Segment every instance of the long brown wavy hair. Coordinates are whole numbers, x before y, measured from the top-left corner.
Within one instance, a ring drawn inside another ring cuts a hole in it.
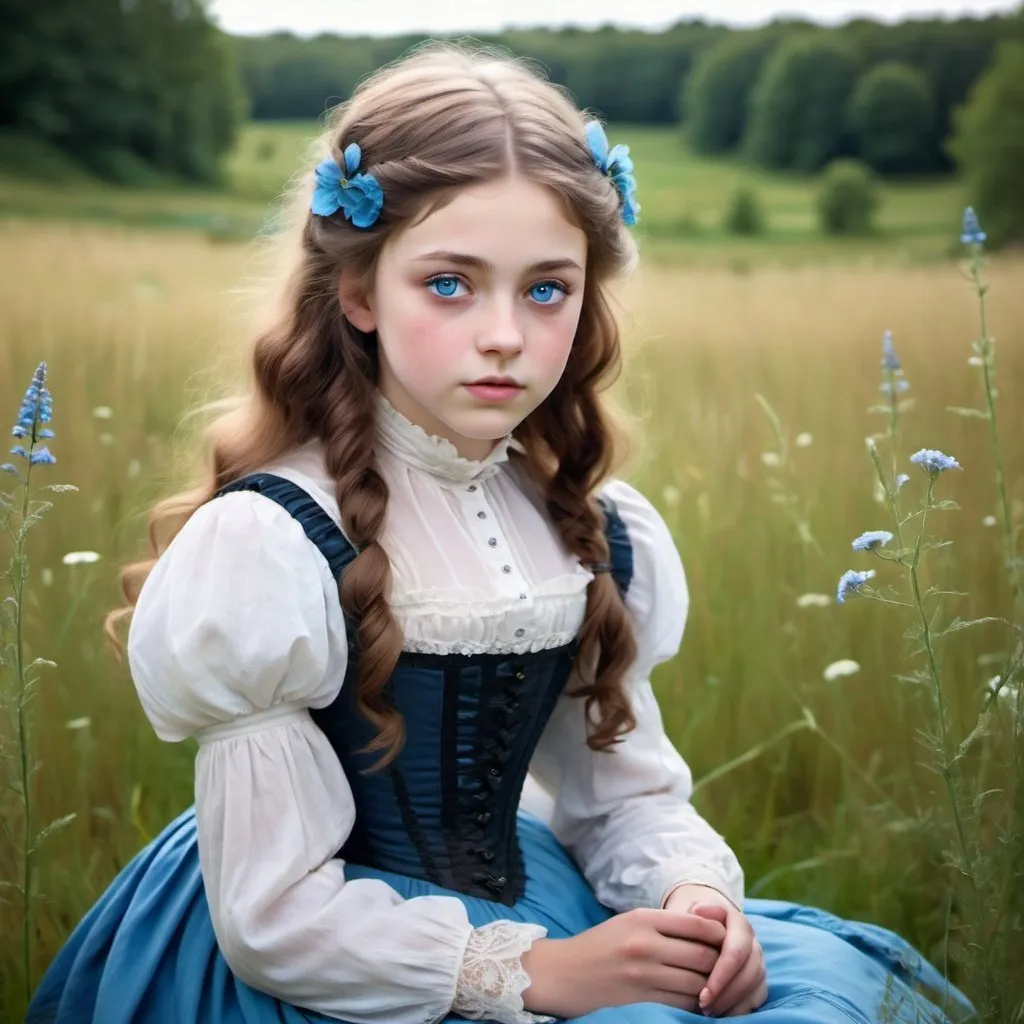
[[[307,172],[294,189],[293,227],[279,239],[286,262],[275,290],[271,317],[257,334],[251,352],[252,388],[206,428],[206,465],[196,486],[157,503],[149,515],[150,558],[123,567],[120,584],[129,605],[109,613],[104,629],[120,655],[117,625],[130,616],[149,570],[188,518],[222,486],[316,437],[321,441],[347,538],[359,552],[345,573],[339,591],[343,609],[358,625],[358,699],[361,712],[380,730],[368,749],[383,751],[377,768],[391,762],[405,742],[404,720],[388,699],[386,685],[402,649],[403,635],[388,603],[392,566],[380,542],[390,496],[376,464],[373,444],[378,353],[376,334],[359,332],[341,313],[338,288],[341,271],[369,287],[381,248],[394,233],[449,201],[459,188],[516,172],[553,190],[587,238],[587,270],[580,320],[566,369],[552,393],[515,431],[529,472],[545,497],[547,510],[566,547],[585,564],[608,562],[609,553],[595,493],[624,457],[624,436],[602,394],[620,373],[620,337],[606,288],[612,279],[634,265],[637,248],[621,220],[619,196],[610,180],[595,168],[584,134],[584,116],[566,94],[525,63],[488,49],[433,43],[374,73],[330,117],[317,149],[343,165],[343,149],[358,141],[363,155],[361,170],[375,175],[385,195],[381,216],[370,230],[357,230],[339,214],[328,218],[309,214],[312,174]],[[606,751],[635,726],[623,679],[636,654],[635,636],[613,577],[601,571],[589,585],[577,656],[579,682],[572,695],[586,700],[590,748]]]

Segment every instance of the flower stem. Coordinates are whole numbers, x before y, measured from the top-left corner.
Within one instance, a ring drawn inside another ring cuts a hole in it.
[[[945,782],[953,816],[962,863],[962,870],[969,880],[972,894],[976,929],[975,941],[980,940],[985,932],[983,904],[976,874],[976,869],[962,811],[958,768],[950,747],[950,730],[947,710],[929,619],[925,609],[918,571],[926,527],[928,509],[935,507],[933,502],[935,475],[929,474],[928,490],[912,557],[907,567],[916,609],[920,619],[922,640],[927,659],[929,673],[938,721],[941,750],[940,774]],[[984,980],[987,1007],[994,1008],[998,1002],[989,957],[985,955]],[[984,948],[978,943],[979,950]]]
[[[23,595],[26,574],[24,568],[24,524],[28,517],[29,507],[29,484],[31,473],[30,462],[24,478],[20,528],[16,537],[14,561],[19,568],[13,581],[15,616],[15,668],[18,688],[17,725],[21,775],[21,785],[24,817],[22,839],[22,950],[24,969],[25,1002],[27,1006],[31,998],[32,987],[31,966],[31,860],[32,806],[26,710],[28,698],[24,664]],[[33,425],[33,444],[36,429]]]
[[[985,298],[987,289],[980,279],[980,257],[976,254],[971,263],[971,274],[978,297],[981,335],[979,343],[983,383],[988,417],[990,445],[995,465],[997,493],[1000,506],[1002,531],[1010,566],[1015,611],[1024,596],[1024,582],[1016,553],[1016,545],[998,433],[997,417],[992,375],[992,341],[988,336]]]

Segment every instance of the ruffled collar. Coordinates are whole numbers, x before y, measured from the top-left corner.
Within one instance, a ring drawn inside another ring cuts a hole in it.
[[[491,453],[483,460],[472,460],[462,457],[453,443],[446,438],[429,434],[398,411],[382,393],[377,391],[377,431],[380,445],[403,461],[436,477],[455,483],[463,483],[486,480],[497,472],[502,464],[508,460],[510,450],[525,452],[525,448],[509,434],[498,441]]]

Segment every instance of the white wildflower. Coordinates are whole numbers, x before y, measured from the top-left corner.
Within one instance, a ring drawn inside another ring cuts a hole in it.
[[[853,675],[860,671],[860,666],[857,662],[850,659],[841,659],[832,663],[825,668],[823,672],[823,676],[826,681],[833,681],[840,678]]]
[[[70,552],[64,555],[62,560],[65,565],[72,566],[82,564],[92,564],[100,560],[101,557],[99,553],[87,550],[85,551],[76,551]]]

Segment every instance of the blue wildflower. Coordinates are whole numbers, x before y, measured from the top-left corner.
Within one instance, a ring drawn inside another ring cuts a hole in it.
[[[897,492],[907,483],[908,483],[910,479],[909,475],[905,473],[902,473],[897,476],[895,482]]]
[[[43,361],[37,368],[21,402],[17,420],[11,431],[13,437],[20,440],[27,440],[28,444],[17,444],[9,452],[26,460],[31,464],[53,464],[57,460],[46,447],[35,449],[35,443],[41,439],[52,439],[55,435],[51,429],[39,430],[39,425],[52,421],[52,398],[46,386],[47,365]],[[17,474],[17,469],[7,462],[0,469]]]
[[[920,466],[932,476],[947,470],[962,468],[955,458],[936,450],[922,449],[910,457],[911,462]]]
[[[361,159],[361,149],[355,142],[345,148],[343,156],[345,166],[343,170],[331,157],[323,161],[315,168],[315,186],[310,206],[315,215],[329,217],[341,209],[346,219],[359,228],[369,228],[377,221],[383,204],[383,193],[377,180],[372,174],[356,173]]]
[[[905,379],[901,377],[896,379],[892,382],[888,381],[883,381],[880,385],[880,389],[883,394],[891,395],[895,388],[895,393],[899,394],[904,393],[910,389],[910,383]]]
[[[17,469],[13,464],[9,463],[5,463],[0,466],[0,472],[10,473],[11,474],[20,476]]]
[[[12,436],[20,438],[32,436],[37,424],[50,422],[52,415],[52,399],[45,385],[47,368],[43,361],[37,368],[21,403],[16,423],[12,430]]]
[[[852,548],[856,551],[866,551],[873,550],[888,543],[892,540],[894,535],[890,532],[885,530],[877,530],[875,531],[867,531],[861,535],[852,542]]]
[[[585,133],[590,152],[596,167],[611,179],[622,200],[622,220],[629,226],[635,226],[640,207],[636,199],[636,181],[633,174],[634,166],[627,145],[619,144],[609,150],[609,144],[603,128],[598,121],[590,121],[585,126]]]
[[[968,206],[965,210],[963,215],[961,241],[964,245],[983,245],[987,238],[987,234],[981,228],[973,207]]]
[[[48,448],[44,446],[33,451],[29,457],[30,465],[46,464],[51,465],[56,463],[56,458],[49,452]]]
[[[858,571],[854,570],[847,570],[841,578],[838,585],[836,599],[839,604],[845,603],[846,597],[860,589],[868,580],[875,576],[875,570]]]
[[[882,369],[892,371],[899,371],[902,366],[893,346],[892,332],[888,330],[884,332],[883,341]]]

